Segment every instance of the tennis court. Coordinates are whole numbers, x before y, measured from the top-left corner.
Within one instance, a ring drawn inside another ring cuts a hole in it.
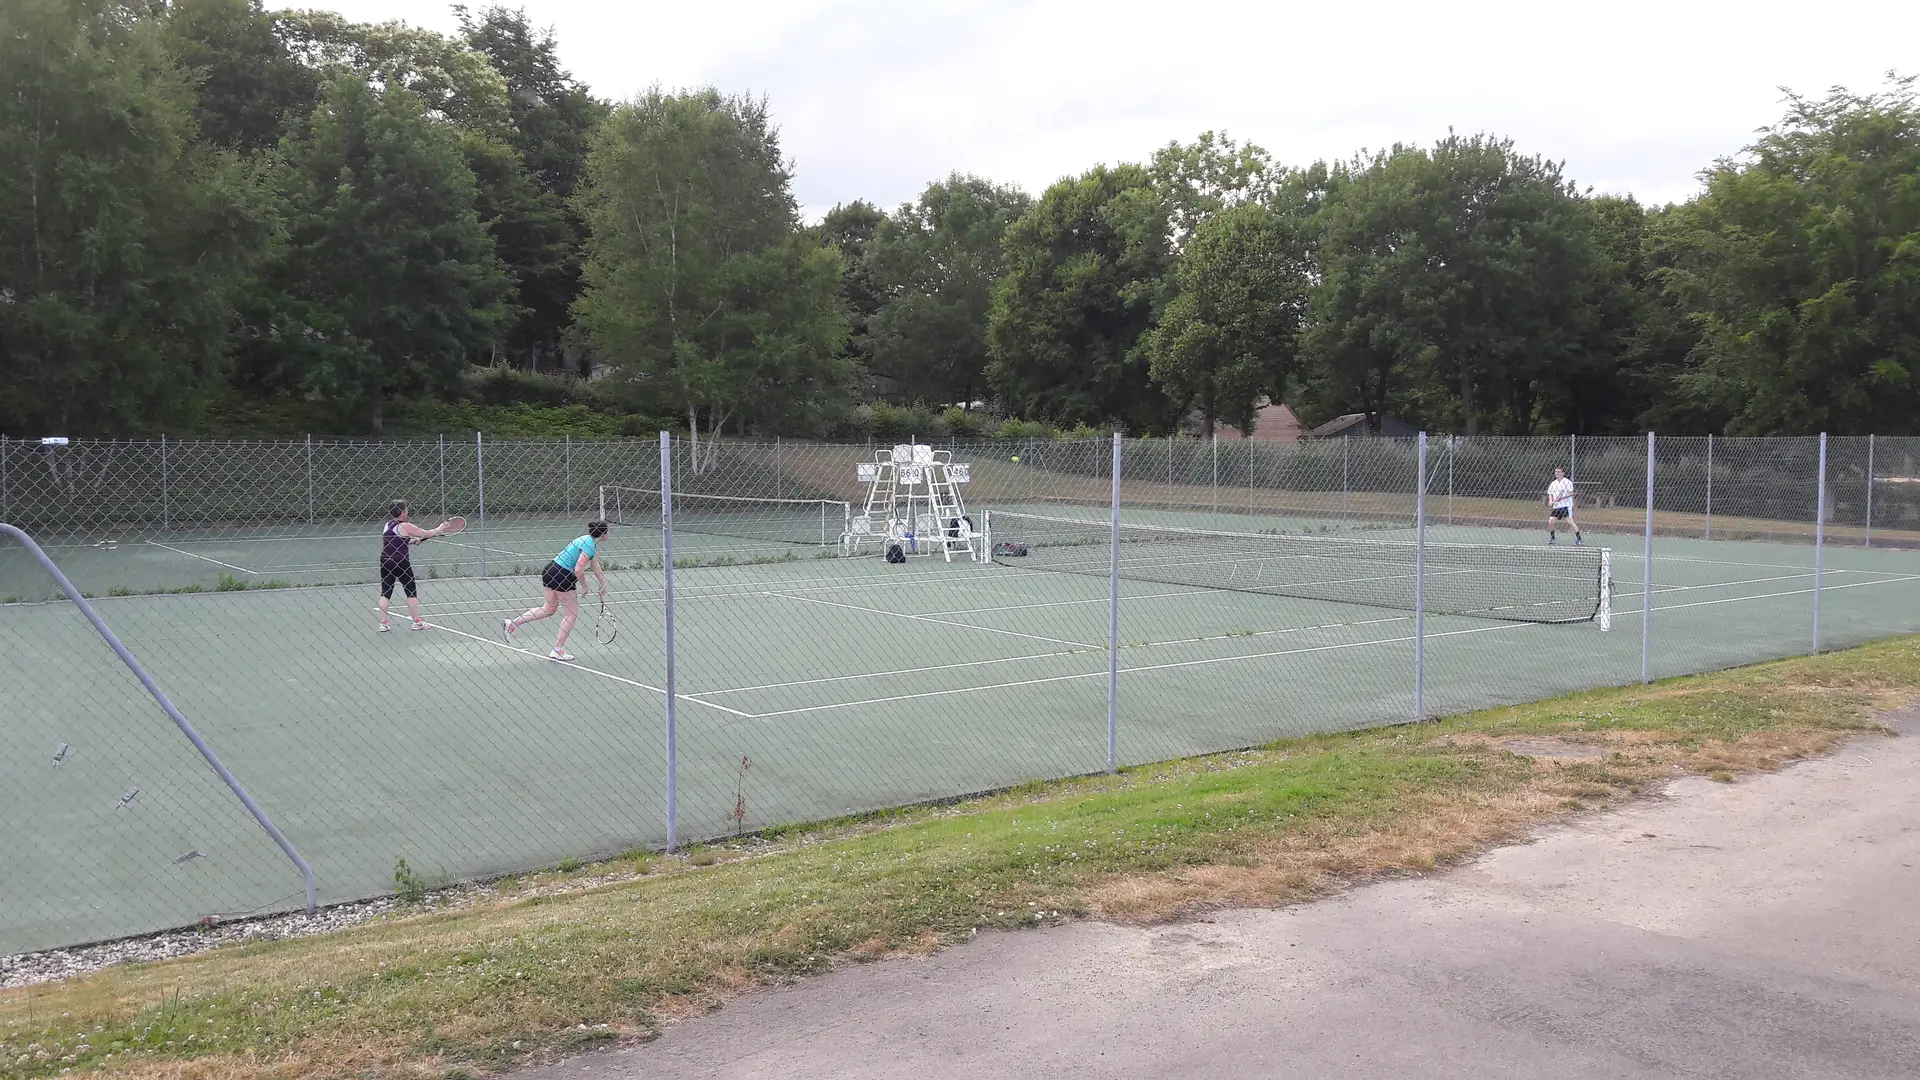
[[[366,534],[182,538],[55,551],[86,589],[106,594],[116,581],[282,580],[305,588],[102,597],[99,609],[313,865],[323,903],[391,891],[398,860],[426,881],[476,878],[662,843],[666,815],[665,624],[658,530],[616,529],[607,546],[617,640],[601,646],[583,617],[572,666],[544,661],[555,622],[529,624],[510,645],[499,625],[537,600],[536,570],[579,526],[559,518],[513,520],[419,551],[428,632],[375,634]],[[992,563],[843,558],[801,545],[756,545],[696,528],[675,532],[680,838],[697,839],[1101,769],[1106,764],[1108,583],[1103,577]],[[7,727],[6,785],[24,798],[24,819],[0,841],[1,951],[10,952],[292,906],[301,892],[293,870],[68,604],[20,604],[4,613]],[[1118,759],[1137,763],[1412,717],[1414,617],[1404,609],[1127,578],[1121,582]],[[1653,669],[1663,676],[1807,651],[1812,637],[1813,548],[1800,545],[1661,538],[1655,560]],[[1588,536],[1613,548],[1613,628],[1429,613],[1425,628],[1425,706],[1431,715],[1637,680],[1641,649],[1639,537]],[[1920,627],[1920,552],[1829,548],[1824,553],[1822,640],[1836,646]],[[1313,522],[1140,509],[1128,523],[1294,532]],[[1538,531],[1436,526],[1432,543],[1541,546]],[[1007,504],[1001,509],[1061,515],[1062,507]],[[473,577],[483,547],[492,573],[524,576]]]

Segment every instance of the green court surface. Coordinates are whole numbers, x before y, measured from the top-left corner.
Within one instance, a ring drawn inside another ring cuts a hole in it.
[[[607,545],[618,639],[603,646],[583,616],[570,666],[544,660],[556,622],[531,623],[509,644],[499,624],[538,599],[532,574],[571,534],[568,521],[520,521],[487,533],[489,578],[476,577],[479,537],[421,549],[426,632],[411,632],[397,603],[393,633],[376,634],[367,535],[168,541],[60,551],[90,592],[128,581],[209,582],[211,572],[306,585],[352,574],[356,585],[102,598],[99,610],[314,867],[323,903],[391,892],[399,859],[426,881],[483,877],[664,843],[667,796],[663,575],[655,535],[617,529]],[[768,562],[769,550],[688,534],[676,542],[695,564],[676,572],[678,822],[682,842],[1103,769],[1107,750],[1107,580],[965,561],[822,557],[808,548]],[[0,700],[9,829],[0,840],[0,954],[295,906],[301,886],[290,865],[69,604],[0,607]],[[1415,643],[1410,611],[1125,580],[1120,604],[1117,757],[1128,764],[1414,718]],[[1808,652],[1814,632],[1812,547],[1661,538],[1655,554],[1651,656],[1656,677]],[[1614,549],[1613,629],[1431,615],[1425,620],[1425,711],[1429,716],[1637,680],[1642,646],[1640,537],[1587,536]],[[1834,647],[1920,628],[1920,552],[1834,548],[1824,551],[1821,642]],[[1229,528],[1298,528],[1298,522],[1141,510],[1127,520]],[[1437,527],[1433,540],[1539,545],[1543,533]],[[11,552],[6,574],[27,577]]]

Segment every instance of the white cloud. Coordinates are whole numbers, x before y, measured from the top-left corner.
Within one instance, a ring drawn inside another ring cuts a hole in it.
[[[1920,4],[1626,1],[1600,7],[1497,2],[1314,4],[1188,0],[1184,3],[981,0],[970,4],[827,0],[670,5],[603,0],[529,0],[529,16],[558,33],[563,61],[601,96],[625,98],[655,82],[765,92],[797,166],[796,191],[811,214],[859,197],[890,207],[951,170],[973,172],[1034,189],[1099,162],[1139,160],[1157,146],[1213,128],[1259,143],[1284,162],[1301,163],[1401,142],[1427,143],[1454,130],[1510,135],[1521,149],[1564,161],[1581,184],[1661,203],[1690,195],[1698,169],[1737,150],[1781,114],[1779,86],[1816,94],[1837,83],[1861,91],[1877,88],[1888,68],[1914,69]],[[438,0],[337,0],[331,6],[356,19],[400,19],[451,30],[455,19]]]

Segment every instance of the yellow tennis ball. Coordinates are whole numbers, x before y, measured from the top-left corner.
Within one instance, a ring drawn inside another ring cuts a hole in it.
[[[1016,464],[1020,459],[1018,455],[1014,455],[1009,459]]]

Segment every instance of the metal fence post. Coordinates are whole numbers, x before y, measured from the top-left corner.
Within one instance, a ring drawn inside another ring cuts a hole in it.
[[[1414,714],[1413,719],[1417,722],[1425,719],[1424,694],[1424,569],[1427,479],[1426,472],[1428,437],[1425,431],[1418,434],[1416,461],[1417,482],[1416,493],[1416,532],[1414,576],[1414,651],[1415,659]]]
[[[1821,650],[1821,594],[1823,565],[1824,525],[1827,514],[1827,434],[1823,431],[1819,437],[1818,466],[1819,472],[1816,487],[1816,521],[1813,586],[1813,632],[1812,653],[1818,655]]]
[[[1176,473],[1175,448],[1179,437],[1177,433],[1169,435],[1168,447],[1169,445],[1167,478],[1168,486],[1168,502],[1170,506],[1182,505],[1176,495],[1176,488],[1175,477]]]
[[[675,574],[673,550],[672,441],[670,432],[662,431],[660,435],[660,470],[665,668],[667,805],[666,812],[666,851],[671,852],[677,848],[677,704],[675,634]]]
[[[571,433],[563,435],[564,473],[564,494],[563,498],[566,516],[571,520],[572,514],[571,496],[573,478],[571,444]]]
[[[481,577],[488,576],[488,554],[486,536],[486,507],[484,491],[484,449],[482,432],[476,430],[476,475],[479,528],[479,542],[481,565]]]
[[[163,534],[170,533],[170,514],[168,438],[163,433],[160,438],[161,478],[162,530]]]
[[[1110,774],[1117,771],[1117,755],[1118,655],[1120,536],[1122,437],[1117,431],[1113,436],[1111,459],[1110,534],[1109,544],[1110,578],[1108,701],[1107,768]]]
[[[446,458],[444,433],[438,435],[438,457],[441,519],[445,520],[447,516],[446,477]]]
[[[780,468],[781,460],[782,441],[780,436],[776,435],[772,455],[772,469],[775,489],[774,497],[780,499],[783,495],[783,487]],[[950,441],[950,453],[953,445]]]
[[[1219,438],[1216,430],[1211,436],[1210,454],[1211,468],[1211,514],[1217,518],[1219,511]]]
[[[1707,437],[1706,468],[1706,494],[1704,539],[1711,540],[1711,534],[1713,471],[1713,436],[1710,432]]]
[[[1448,434],[1446,447],[1448,466],[1448,475],[1447,518],[1449,526],[1454,525],[1454,460],[1457,443],[1454,435]]]
[[[0,434],[0,518],[10,517],[10,464],[8,452],[8,439],[4,434]]]
[[[1643,602],[1641,668],[1642,683],[1651,683],[1650,645],[1653,575],[1654,484],[1655,480],[1655,434],[1648,431],[1646,457],[1645,521],[1643,540]]]
[[[1577,433],[1569,432],[1569,455],[1567,465],[1567,478],[1577,484],[1576,462],[1577,458]]]
[[[1868,445],[1866,482],[1865,520],[1863,546],[1870,549],[1871,543],[1875,458],[1875,442],[1874,437],[1871,433],[1868,437]]]
[[[1346,519],[1350,515],[1349,500],[1349,476],[1351,436],[1343,435],[1341,439],[1342,449],[1342,517]]]
[[[13,537],[40,563],[157,703],[176,725],[300,872],[304,881],[305,909],[309,914],[316,910],[315,879],[310,866],[192,725],[163,692],[152,677],[102,619],[94,607],[32,538],[14,525],[0,524],[0,532]]]
[[[315,507],[315,490],[313,466],[313,458],[312,437],[309,432],[305,438],[306,471],[307,489],[310,528],[315,525],[316,520]]]

